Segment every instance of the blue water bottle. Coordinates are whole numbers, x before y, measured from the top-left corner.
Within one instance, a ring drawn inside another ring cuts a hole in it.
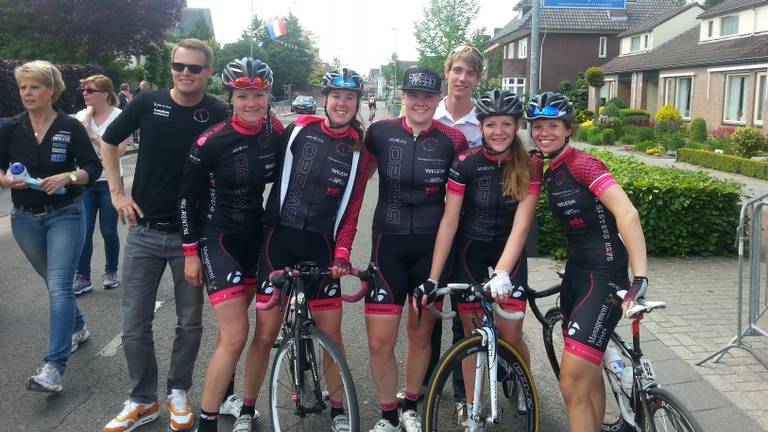
[[[40,179],[31,177],[28,172],[26,168],[22,163],[17,162],[10,165],[10,172],[15,180],[21,180],[28,184],[31,188],[42,192],[47,193],[41,186],[42,181]],[[62,194],[66,193],[65,187],[63,187],[54,192],[56,194]]]

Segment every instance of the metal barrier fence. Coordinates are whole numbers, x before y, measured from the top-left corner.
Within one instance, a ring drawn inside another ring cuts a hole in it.
[[[737,241],[739,258],[737,323],[736,336],[724,347],[698,363],[700,365],[712,359],[718,363],[731,348],[742,349],[750,354],[768,370],[768,362],[760,357],[744,339],[747,336],[768,336],[768,334],[758,326],[757,322],[768,309],[768,253],[766,245],[768,241],[768,226],[762,227],[764,222],[768,225],[768,193],[745,203],[741,209],[739,225],[737,229]],[[748,323],[744,324],[744,301],[745,245],[746,243],[749,265],[748,280],[749,284],[747,312]],[[762,263],[766,259],[766,270],[765,281],[762,277]],[[748,243],[745,231],[745,227],[748,232]]]
[[[271,107],[273,111],[277,114],[282,114],[286,113],[290,111],[292,101],[290,100],[284,100],[282,101],[275,101],[271,102]]]

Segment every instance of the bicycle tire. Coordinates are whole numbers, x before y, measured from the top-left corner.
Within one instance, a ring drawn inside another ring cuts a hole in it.
[[[543,334],[545,349],[549,361],[556,378],[559,380],[561,358],[564,347],[564,337],[562,334],[562,324],[563,316],[559,307],[552,307],[544,314],[545,322],[543,329]],[[606,411],[601,428],[601,432],[620,432],[632,430],[631,426],[621,417],[621,412],[619,406],[618,398],[623,396],[616,392],[610,384],[611,377],[606,374],[612,373],[603,368],[603,379],[606,389]],[[611,341],[608,346],[612,346],[615,342]]]
[[[424,432],[464,431],[464,425],[459,424],[456,419],[455,404],[451,390],[443,396],[445,384],[451,381],[450,377],[455,366],[461,364],[462,359],[485,350],[481,335],[471,335],[464,338],[451,347],[440,359],[427,386],[422,424]],[[498,424],[489,423],[484,430],[493,431],[517,431],[536,432],[539,428],[540,417],[538,396],[532,374],[523,361],[520,355],[507,343],[497,338],[497,350],[500,366],[504,365],[507,372],[507,378],[516,380],[517,389],[525,391],[526,414],[522,415],[516,409],[512,415],[503,415],[505,411],[500,406],[501,420]],[[482,382],[488,383],[487,368]],[[485,384],[483,394],[488,395],[488,389]],[[501,385],[495,376],[492,382]],[[501,397],[501,392],[497,392],[497,398]],[[491,414],[483,412],[484,415]]]
[[[326,400],[328,382],[324,379],[330,365],[322,365],[323,357],[320,348],[328,352],[333,363],[338,367],[342,382],[344,397],[344,410],[349,420],[350,431],[360,430],[358,398],[351,373],[344,357],[338,347],[331,338],[315,327],[310,327],[306,333],[301,336],[301,340],[306,344],[303,352],[307,355],[310,367],[303,368],[301,381],[308,382],[307,391],[296,394],[293,387],[294,374],[293,365],[293,348],[297,339],[293,337],[285,340],[275,354],[270,375],[269,397],[270,403],[270,423],[273,431],[312,430],[331,430],[330,402]],[[300,406],[311,408],[305,412],[297,408],[296,400],[300,400]],[[312,372],[313,366],[319,375],[316,381]],[[310,364],[314,361],[315,365]]]
[[[695,417],[677,397],[665,389],[656,387],[641,391],[642,399],[646,401],[647,412],[651,414],[650,419],[654,420],[650,427],[646,426],[648,418],[644,419],[643,424],[643,432],[660,432],[673,431],[696,432],[703,432],[703,429],[698,422]],[[660,417],[656,416],[661,413]]]

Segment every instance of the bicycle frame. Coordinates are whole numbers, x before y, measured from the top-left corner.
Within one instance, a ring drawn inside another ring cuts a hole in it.
[[[491,307],[483,300],[482,307],[485,314],[481,328],[474,329],[472,333],[482,336],[482,346],[487,347],[487,351],[478,353],[476,359],[473,401],[477,401],[481,400],[482,394],[482,380],[478,378],[483,376],[486,365],[489,370],[488,377],[488,381],[490,392],[491,416],[481,421],[497,423],[500,421],[498,403],[497,397],[498,391],[495,384],[498,370],[497,339],[497,333]],[[480,405],[474,402],[470,414],[471,418],[478,418],[480,414]]]

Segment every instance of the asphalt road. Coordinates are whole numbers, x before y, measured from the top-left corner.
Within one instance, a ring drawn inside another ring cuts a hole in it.
[[[78,304],[85,314],[92,337],[71,358],[64,380],[64,392],[56,397],[24,390],[25,379],[34,372],[46,350],[48,339],[48,297],[42,282],[22,255],[11,234],[8,213],[10,198],[8,191],[0,191],[0,293],[0,329],[0,384],[0,431],[97,431],[120,411],[129,391],[126,364],[120,345],[121,289],[106,291],[100,288],[78,299]],[[344,339],[358,394],[364,431],[378,420],[379,410],[375,389],[370,375],[362,304],[346,304],[344,310]],[[541,332],[538,322],[531,316],[526,321],[525,331],[531,352],[534,374],[539,391],[542,414],[542,431],[566,431],[567,425],[563,403],[553,376],[547,364],[540,336]],[[161,380],[159,392],[165,391],[164,379],[168,366],[175,322],[174,301],[168,271],[158,293],[154,330]],[[378,178],[374,177],[369,184],[352,258],[354,264],[362,266],[368,261],[371,245],[370,226],[377,196]],[[216,326],[210,307],[206,306],[203,342],[197,364],[191,399],[197,415],[199,407],[204,371],[215,344]],[[102,241],[97,233],[94,237],[93,279],[100,280],[104,261]],[[550,270],[530,274],[530,282],[537,287],[548,286],[554,275]],[[163,406],[160,420],[141,427],[141,431],[165,431],[168,427],[167,411]],[[133,175],[136,155],[128,155],[124,159],[127,177]],[[257,410],[267,413],[265,386],[257,403]],[[232,418],[222,417],[220,431],[231,430]],[[402,360],[405,349],[404,337],[399,339],[397,348],[398,359]],[[255,430],[269,430],[268,421],[264,416]],[[444,328],[444,349],[450,340],[448,324]],[[242,368],[241,364],[236,389],[241,390]],[[121,225],[120,238],[125,239],[126,229]],[[287,124],[293,117],[287,115],[284,119]],[[349,281],[344,290],[352,291]]]

